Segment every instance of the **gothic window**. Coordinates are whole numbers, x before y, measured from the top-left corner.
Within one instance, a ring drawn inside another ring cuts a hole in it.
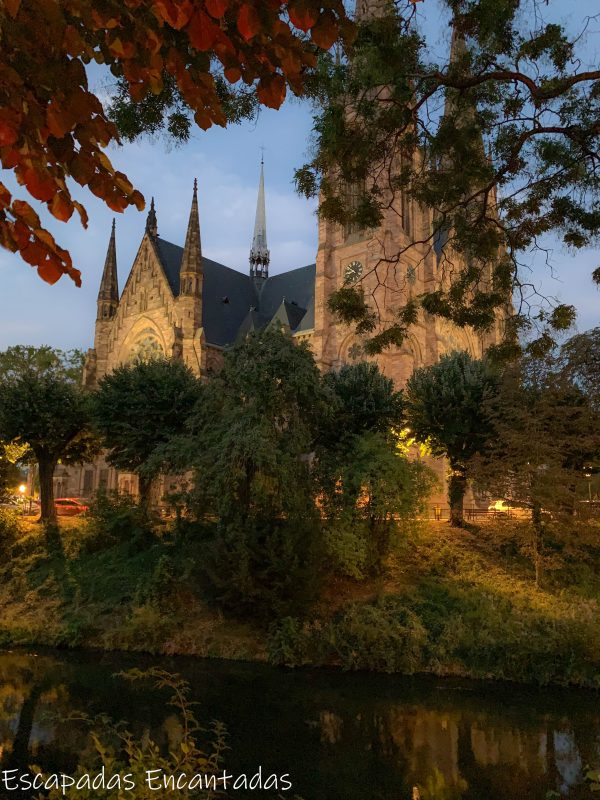
[[[159,358],[164,358],[165,354],[163,348],[154,331],[150,328],[145,328],[139,335],[134,343],[130,353],[130,362],[143,361],[148,361]]]
[[[410,286],[414,285],[416,281],[416,267],[409,265],[406,273],[407,281]]]
[[[363,181],[358,183],[347,183],[344,190],[345,196],[345,204],[349,215],[356,213],[359,207],[361,197],[365,191],[365,183]],[[359,233],[362,229],[360,225],[354,220],[347,220],[344,226],[344,234],[347,237],[355,233]]]

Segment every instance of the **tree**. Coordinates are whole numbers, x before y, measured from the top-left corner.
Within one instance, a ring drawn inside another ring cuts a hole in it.
[[[76,462],[86,459],[94,449],[94,440],[86,431],[89,419],[88,402],[81,388],[79,363],[80,355],[75,352],[67,353],[49,348],[14,347],[0,354],[0,437],[3,441],[27,444],[39,466],[41,512],[40,521],[47,525],[56,522],[53,488],[53,474],[59,461]]]
[[[301,96],[307,77],[314,69],[319,48],[328,49],[339,36],[350,37],[352,28],[346,17],[342,0],[291,0],[286,3],[258,0],[105,0],[102,4],[89,0],[5,0],[0,11],[0,68],[3,78],[0,94],[0,158],[3,168],[13,170],[19,183],[37,200],[46,204],[53,217],[66,222],[76,210],[83,225],[87,225],[86,209],[72,196],[70,180],[87,187],[118,213],[129,206],[144,207],[144,199],[123,173],[114,169],[105,148],[119,140],[119,123],[126,138],[163,127],[156,117],[166,114],[168,133],[184,140],[189,134],[190,116],[203,129],[250,114],[257,103],[278,109],[289,89]],[[41,225],[38,215],[28,202],[16,198],[0,183],[0,243],[37,268],[41,277],[52,284],[66,273],[79,285],[80,275],[69,255]],[[94,62],[110,71],[118,83],[110,114],[89,87],[86,66]]]
[[[361,362],[324,375],[324,384],[331,397],[331,415],[324,420],[317,449],[315,469],[320,488],[320,505],[329,524],[326,535],[330,556],[336,560],[341,570],[355,578],[363,577],[365,572],[380,572],[389,554],[392,533],[398,519],[414,515],[431,488],[432,476],[422,463],[410,461],[401,445],[400,433],[405,423],[403,394],[394,389],[393,381],[383,375],[375,364]]]
[[[471,459],[485,447],[493,431],[485,403],[495,393],[498,379],[495,371],[487,361],[474,359],[466,352],[456,351],[442,357],[437,363],[416,370],[406,384],[406,394],[407,420],[413,435],[418,442],[426,444],[434,457],[447,457],[449,464],[448,496],[450,508],[450,524],[459,527],[463,525],[463,505],[469,474],[468,466]]]
[[[324,377],[324,385],[332,395],[335,411],[331,416],[332,428],[328,438],[339,439],[344,436],[363,433],[367,431],[389,434],[392,428],[400,429],[404,421],[404,406],[402,393],[394,389],[393,381],[382,374],[376,364],[365,362],[343,366],[338,370],[330,371]]]
[[[594,406],[598,407],[600,400],[600,326],[584,333],[573,336],[563,344],[558,355],[558,365],[563,375],[584,392]]]
[[[432,225],[396,245],[388,241],[381,259],[374,259],[356,285],[343,287],[330,298],[330,306],[344,322],[356,324],[357,332],[368,335],[367,353],[400,345],[421,309],[461,325],[488,331],[499,309],[504,313],[514,288],[521,298],[506,336],[512,353],[518,346],[517,333],[528,320],[531,280],[522,263],[524,253],[544,246],[543,237],[550,232],[560,236],[568,248],[581,248],[593,242],[600,225],[598,174],[600,131],[600,69],[589,68],[585,40],[593,35],[584,7],[565,23],[546,1],[534,0],[441,0],[452,20],[452,44],[448,58],[441,60],[432,55],[436,42],[428,42],[414,24],[415,4],[407,0],[377,4],[378,13],[362,18],[357,37],[339,58],[325,55],[311,88],[317,107],[315,122],[316,145],[311,160],[295,173],[298,190],[308,196],[320,196],[319,217],[362,230],[368,239],[387,213],[404,222],[404,209],[431,214]],[[427,262],[436,264],[434,277],[427,276],[427,291],[402,307],[394,320],[380,318],[367,286],[376,285],[401,298],[405,290],[403,267],[411,253],[419,271],[427,270]],[[573,307],[561,305],[552,310],[545,307],[536,319],[547,332],[567,329],[575,316]],[[600,282],[600,267],[593,278]]]
[[[189,368],[179,361],[154,359],[121,366],[102,378],[92,400],[93,421],[108,451],[108,462],[119,469],[138,474],[139,484],[140,504],[143,514],[148,513],[153,483],[166,465],[160,451],[166,444],[182,433],[200,394],[200,384]]]
[[[545,528],[549,514],[557,521],[565,517],[571,522],[585,483],[585,465],[600,458],[600,413],[585,394],[560,367],[552,356],[537,358],[529,356],[506,368],[497,393],[484,401],[486,413],[493,426],[493,434],[470,466],[480,487],[497,496],[531,509],[533,533],[533,557],[537,585],[540,581],[542,572]]]
[[[263,618],[289,613],[309,600],[320,570],[317,559],[319,521],[315,502],[316,486],[310,467],[320,419],[328,412],[317,366],[308,346],[274,327],[252,334],[225,354],[222,370],[206,384],[203,400],[196,408],[185,436],[174,445],[180,468],[194,468],[195,486],[191,501],[192,512],[205,523],[201,569],[219,603],[238,614],[250,613]]]

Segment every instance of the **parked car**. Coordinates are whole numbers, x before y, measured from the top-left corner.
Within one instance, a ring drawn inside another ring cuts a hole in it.
[[[88,512],[89,507],[87,503],[77,498],[57,498],[55,501],[56,512],[58,516],[74,516]]]

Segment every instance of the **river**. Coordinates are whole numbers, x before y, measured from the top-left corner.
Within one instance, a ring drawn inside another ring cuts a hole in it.
[[[136,736],[152,735],[163,747],[177,732],[177,720],[164,692],[117,676],[118,671],[155,666],[180,674],[190,682],[200,721],[221,720],[228,729],[227,767],[233,774],[254,773],[260,764],[264,773],[289,774],[294,788],[281,796],[299,795],[304,800],[410,800],[413,786],[421,786],[424,800],[545,800],[551,790],[561,797],[578,799],[593,797],[582,781],[585,765],[600,766],[600,702],[597,693],[562,689],[542,689],[460,680],[312,670],[287,671],[259,664],[104,653],[49,651],[0,653],[0,750],[4,766],[39,764],[44,771],[75,769],[81,754],[82,736],[78,723],[60,720],[72,712],[105,713],[117,720],[125,719]],[[276,796],[259,790],[247,796]]]

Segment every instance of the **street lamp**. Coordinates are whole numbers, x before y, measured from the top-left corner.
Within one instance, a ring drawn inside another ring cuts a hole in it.
[[[584,475],[588,482],[588,489],[589,501],[591,505],[592,500],[591,485],[591,481],[592,475],[591,468],[587,467],[583,469],[585,469]]]

